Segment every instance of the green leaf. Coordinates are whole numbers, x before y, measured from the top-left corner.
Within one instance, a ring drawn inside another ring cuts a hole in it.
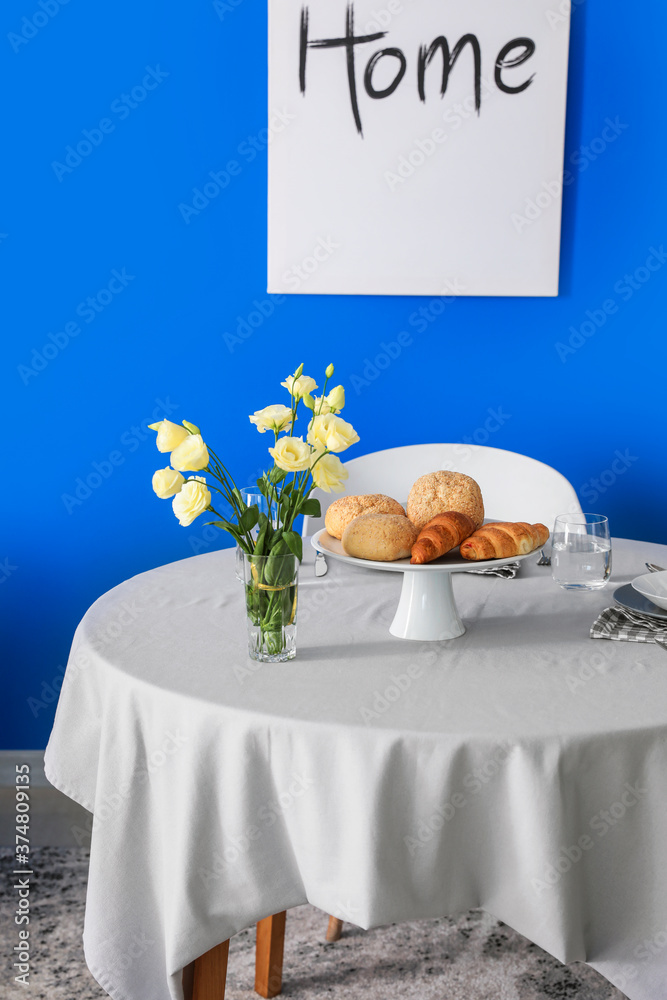
[[[216,521],[206,522],[206,524],[211,524],[219,527],[223,530],[229,533],[238,541],[240,540],[240,533],[238,527],[225,520],[218,520]]]
[[[282,481],[287,475],[286,471],[275,466],[269,471],[268,477],[271,483],[276,484]]]
[[[283,528],[277,528],[273,533],[270,538],[269,544],[268,546],[271,551],[280,543],[283,533]]]
[[[259,518],[259,510],[257,506],[248,506],[243,512],[239,520],[239,526],[242,531],[247,532],[251,530],[258,522]]]
[[[307,498],[301,502],[298,509],[298,513],[313,517],[321,517],[321,510],[320,501],[316,498]]]
[[[284,532],[282,537],[287,544],[290,550],[299,561],[302,561],[303,551],[302,537],[297,532],[291,531]]]

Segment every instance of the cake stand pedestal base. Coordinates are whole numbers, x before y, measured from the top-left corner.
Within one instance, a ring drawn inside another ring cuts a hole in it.
[[[399,604],[389,632],[398,638],[427,641],[435,641],[455,638],[465,634],[465,628],[459,616],[455,602],[452,584],[452,573],[447,571],[423,573],[406,570],[403,574],[403,582]]]

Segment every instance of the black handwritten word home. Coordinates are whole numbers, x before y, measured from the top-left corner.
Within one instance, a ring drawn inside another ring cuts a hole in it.
[[[338,37],[311,40],[309,7],[305,6],[301,8],[299,48],[299,82],[301,94],[306,94],[308,50],[344,48],[346,53],[347,79],[352,112],[357,131],[363,139],[362,125],[358,101],[355,50],[357,46],[369,44],[385,37],[389,32],[381,31],[363,35],[354,35],[354,3],[347,5],[345,21],[345,35]],[[470,32],[460,37],[451,50],[447,36],[439,35],[428,44],[420,45],[416,60],[416,89],[419,100],[426,102],[426,70],[438,52],[442,54],[442,72],[440,86],[440,97],[446,94],[450,72],[467,46],[472,56],[475,105],[478,116],[481,106],[482,52],[478,37]],[[364,89],[371,99],[386,99],[396,91],[406,75],[409,60],[400,48],[392,46],[375,51],[367,61],[363,76]],[[503,45],[495,58],[494,67],[495,84],[501,92],[511,95],[519,94],[531,85],[535,74],[520,82],[508,83],[504,76],[505,71],[519,67],[535,53],[535,42],[530,37],[515,37]],[[373,83],[374,72],[380,61],[389,58],[396,60],[396,72],[392,82],[382,89],[376,89]]]

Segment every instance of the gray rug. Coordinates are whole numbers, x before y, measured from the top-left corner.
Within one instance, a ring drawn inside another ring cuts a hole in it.
[[[623,995],[585,965],[564,966],[500,922],[477,910],[460,916],[391,926],[366,932],[346,923],[343,939],[333,945],[324,943],[327,916],[309,905],[288,912],[283,996],[298,1000],[384,1000],[388,996],[418,1000],[624,1000]],[[14,983],[10,956],[16,940],[13,919],[15,899],[12,889],[12,859],[9,850],[1,850],[0,906],[2,910],[0,937],[4,966],[0,993],[9,1000],[29,995],[32,1000],[100,1000],[108,995],[92,979],[85,965],[81,944],[88,860],[85,849],[44,847],[33,849],[34,888],[31,899],[32,971],[29,990]],[[233,938],[230,950],[227,1000],[257,1000],[252,988],[254,976],[254,930],[247,930]]]

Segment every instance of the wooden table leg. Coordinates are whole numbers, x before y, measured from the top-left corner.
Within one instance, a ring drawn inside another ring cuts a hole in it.
[[[263,997],[268,998],[274,997],[281,993],[286,913],[286,910],[257,922],[255,991]]]
[[[183,981],[184,993],[187,1000],[224,1000],[229,946],[229,940],[223,942],[198,958],[184,970]]]
[[[339,940],[342,934],[343,925],[343,921],[330,915],[326,936],[326,940],[329,942],[334,942]]]

